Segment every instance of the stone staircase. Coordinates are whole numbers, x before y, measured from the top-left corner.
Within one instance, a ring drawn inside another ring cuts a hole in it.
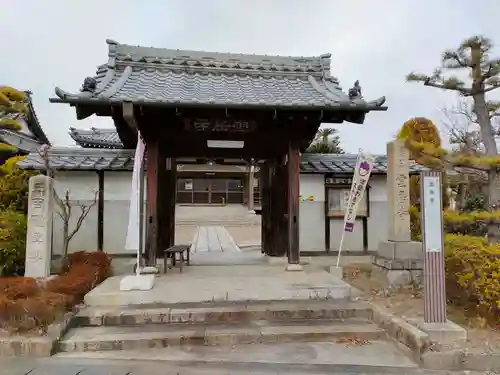
[[[371,321],[372,311],[369,305],[347,300],[305,300],[301,301],[234,303],[219,302],[166,305],[152,305],[136,307],[95,307],[82,309],[74,319],[69,330],[59,343],[57,357],[62,358],[118,359],[163,361],[174,366],[207,366],[215,368],[283,371],[287,369],[327,371],[369,369],[383,373],[413,370],[418,367],[396,345],[389,341],[384,331]]]

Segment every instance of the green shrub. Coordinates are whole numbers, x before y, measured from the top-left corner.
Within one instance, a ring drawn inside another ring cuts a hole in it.
[[[447,234],[445,238],[445,253],[447,297],[450,303],[464,307],[467,312],[485,318],[488,323],[494,325],[500,323],[500,244],[494,244],[488,245],[484,237],[479,237],[451,234]]]
[[[25,257],[26,235],[27,223],[26,216],[22,213],[10,209],[6,210],[0,211],[0,276],[20,275],[24,274]]]

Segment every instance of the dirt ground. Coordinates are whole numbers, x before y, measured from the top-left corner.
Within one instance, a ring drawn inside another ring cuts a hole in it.
[[[372,265],[368,263],[353,263],[343,267],[344,273],[344,279],[357,288],[366,294],[363,298],[379,306],[387,309],[396,315],[402,318],[408,318],[423,317],[423,304],[422,291],[411,286],[403,288],[396,292],[389,292],[385,287],[383,281],[378,273],[372,273]],[[448,315],[449,319],[465,328],[468,333],[468,341],[465,346],[471,349],[479,349],[485,352],[500,352],[500,327],[486,327],[483,319],[479,318],[469,318],[465,316],[464,312],[454,306],[448,306]]]

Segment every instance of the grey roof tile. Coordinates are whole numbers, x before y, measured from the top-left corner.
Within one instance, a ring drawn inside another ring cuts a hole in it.
[[[86,149],[80,148],[54,148],[49,150],[49,164],[52,168],[62,170],[132,170],[134,162],[134,150],[124,149],[120,150],[116,149],[94,149],[90,148]],[[328,173],[353,173],[356,163],[357,155],[347,154],[303,154],[301,157],[300,169],[301,173],[323,174]],[[19,164],[22,168],[44,170],[44,162],[38,153],[31,153]],[[376,162],[372,173],[377,174],[387,174],[387,160],[386,156],[376,156]],[[411,161],[410,166],[410,173],[418,173],[427,169],[426,168]]]
[[[109,40],[108,64],[99,66],[96,77],[86,79],[80,94],[71,94],[56,87],[56,93],[63,101],[80,100],[102,100],[114,102],[131,101],[137,103],[156,103],[170,105],[183,105],[204,104],[224,106],[292,107],[305,108],[333,109],[341,107],[385,110],[383,98],[368,103],[361,98],[352,99],[342,91],[338,84],[338,80],[330,75],[331,54],[314,57],[295,57],[216,53],[177,50],[125,45]]]
[[[32,97],[32,93],[29,91],[25,91],[25,102],[28,109],[27,113],[7,113],[0,111],[0,119],[21,120],[25,122],[29,130],[32,134],[26,135],[32,138],[36,142],[40,143],[40,145],[45,144],[51,145],[40,124],[34,108]]]
[[[327,173],[353,173],[356,165],[357,155],[353,154],[304,154],[301,156],[300,171],[304,173],[322,174]],[[384,155],[380,155],[375,157],[375,162],[372,173],[375,174],[387,174],[387,157]],[[427,168],[412,161],[410,161],[409,169],[412,174],[427,170]]]
[[[98,128],[85,129],[81,129],[71,128],[69,133],[72,139],[79,145],[85,148],[103,148],[120,149],[124,147],[115,128],[97,129]]]

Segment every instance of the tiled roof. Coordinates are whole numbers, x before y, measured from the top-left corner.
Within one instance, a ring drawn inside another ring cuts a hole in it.
[[[125,45],[108,39],[108,63],[99,67],[95,77],[90,77],[85,80],[80,93],[72,94],[56,88],[56,94],[59,98],[52,101],[89,103],[102,102],[118,102],[129,101],[139,104],[160,104],[176,106],[188,105],[241,106],[332,109],[363,110],[386,110],[384,97],[372,102],[367,102],[360,97],[346,95],[339,86],[337,79],[330,75],[331,55],[327,54],[315,57],[292,57],[200,52]]]
[[[315,174],[334,173],[353,173],[357,160],[357,155],[353,154],[303,154],[301,157],[300,169],[301,173],[311,173]],[[375,156],[376,159],[372,173],[375,174],[387,174],[387,157],[384,155]],[[410,161],[409,170],[410,168],[410,173],[418,173],[428,169],[412,161]]]
[[[133,170],[134,150],[125,150],[97,149],[76,147],[74,148],[68,147],[66,148],[53,148],[48,151],[48,159],[50,167],[57,170]],[[34,169],[41,170],[45,169],[45,162],[37,152],[29,153],[26,158],[18,163],[20,167],[28,169]]]
[[[85,148],[101,148],[120,149],[124,147],[121,141],[115,128],[103,129],[92,128],[90,129],[81,129],[71,128],[69,133],[72,139],[79,145]]]
[[[5,113],[0,111],[0,119],[16,120],[20,121],[27,129],[18,132],[25,134],[20,134],[20,138],[24,138],[26,137],[30,138],[41,145],[46,144],[50,145],[50,143],[40,124],[34,108],[31,95],[32,95],[30,91],[25,91],[25,102],[28,109],[27,113]],[[13,132],[7,132],[10,134]]]
[[[49,164],[52,168],[60,170],[133,170],[134,150],[87,149],[77,148],[64,148],[56,149],[54,148],[49,150]],[[352,173],[355,167],[357,155],[319,154],[303,154],[301,157],[300,169],[301,173],[307,173],[322,174],[330,172],[339,173]],[[44,162],[38,153],[30,153],[24,160],[19,163],[21,167],[29,169],[44,169]],[[377,156],[373,174],[383,174],[387,173],[387,160],[386,156]],[[427,169],[413,162],[410,165],[410,173],[417,173]]]

